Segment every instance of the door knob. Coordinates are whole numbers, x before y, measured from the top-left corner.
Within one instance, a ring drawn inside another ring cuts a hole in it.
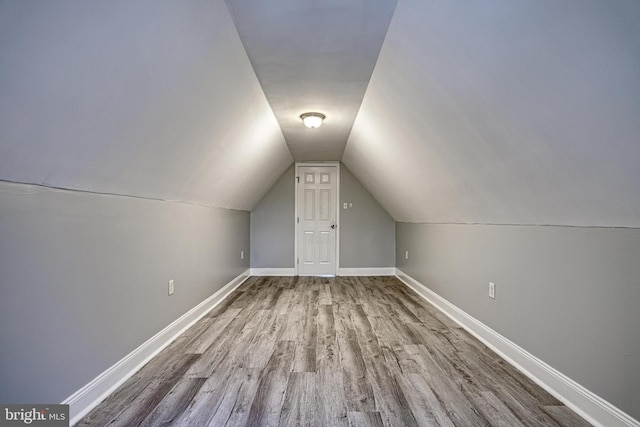
[[[336,227],[335,223],[334,225],[333,223],[330,227],[332,228],[330,229],[335,229]]]

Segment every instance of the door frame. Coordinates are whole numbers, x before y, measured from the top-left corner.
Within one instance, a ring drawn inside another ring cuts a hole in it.
[[[294,223],[295,227],[294,236],[294,260],[295,275],[299,276],[299,264],[298,243],[299,239],[298,214],[298,184],[300,175],[299,170],[300,167],[316,167],[331,166],[336,167],[336,202],[335,206],[336,212],[336,219],[335,258],[335,271],[334,275],[337,276],[339,271],[340,247],[340,189],[340,161],[320,161],[318,162],[295,162],[295,178],[294,187],[295,191],[294,214]]]

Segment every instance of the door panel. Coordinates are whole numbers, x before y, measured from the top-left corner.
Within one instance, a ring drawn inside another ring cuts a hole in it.
[[[331,213],[332,208],[331,203],[331,191],[328,189],[321,189],[319,197],[319,221],[331,221],[332,216]]]
[[[315,257],[315,233],[312,231],[305,231],[304,234],[303,255],[302,259],[304,264],[313,264]]]
[[[319,234],[320,239],[319,244],[319,262],[322,264],[327,264],[331,262],[330,257],[330,242],[331,240],[329,231],[324,231]]]
[[[304,214],[303,216],[306,221],[315,221],[315,202],[316,196],[315,198],[316,189],[304,189]]]
[[[337,221],[337,166],[300,166],[298,170],[299,181],[297,185],[298,197],[298,246],[297,263],[299,275],[336,275],[336,243]]]

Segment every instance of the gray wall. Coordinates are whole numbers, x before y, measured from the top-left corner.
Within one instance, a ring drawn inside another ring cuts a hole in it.
[[[295,167],[293,163],[276,182],[273,186],[256,205],[251,212],[251,268],[294,268],[295,212]]]
[[[461,225],[438,225],[397,223],[397,267],[446,299],[566,375],[634,417],[640,420],[640,308],[640,229],[519,226]],[[488,281],[496,283],[496,300],[488,298]],[[405,250],[409,250],[409,259],[405,260]]]
[[[341,164],[340,187],[340,194],[341,202],[339,207],[340,211],[340,268],[395,267],[395,222],[389,215],[345,166]],[[345,210],[343,203],[349,203],[353,206]]]
[[[341,165],[340,204],[341,225],[340,268],[391,267],[395,266],[395,224],[393,220],[343,164]],[[295,190],[295,167],[291,166],[253,209],[251,213],[251,268],[294,268]],[[342,202],[353,202],[353,208],[342,210]]]
[[[128,197],[59,190],[29,185],[0,182],[0,361],[0,402],[60,402],[249,267],[248,257],[240,261],[240,250],[249,250],[249,212],[222,209]],[[175,279],[175,295],[167,296],[167,281]]]

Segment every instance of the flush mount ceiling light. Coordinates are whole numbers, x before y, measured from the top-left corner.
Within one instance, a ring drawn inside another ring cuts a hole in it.
[[[323,114],[315,112],[309,112],[301,115],[300,117],[306,127],[311,128],[317,128],[322,125],[323,121],[326,116]]]

